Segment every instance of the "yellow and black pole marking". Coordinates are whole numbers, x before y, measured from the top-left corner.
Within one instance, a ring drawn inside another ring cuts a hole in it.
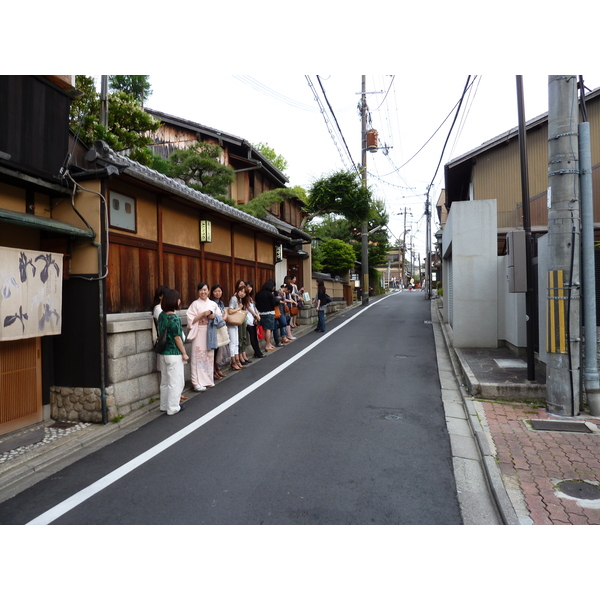
[[[567,299],[564,286],[564,270],[548,271],[547,321],[547,336],[546,350],[550,353],[567,353],[567,337],[565,311],[565,303]]]

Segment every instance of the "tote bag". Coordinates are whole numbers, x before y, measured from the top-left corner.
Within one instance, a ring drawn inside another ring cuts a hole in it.
[[[228,326],[239,326],[243,324],[246,318],[247,314],[245,310],[240,310],[236,312],[228,312],[227,321]]]
[[[217,345],[219,348],[228,345],[230,342],[229,333],[228,335],[227,327],[223,326],[224,327],[217,328]]]

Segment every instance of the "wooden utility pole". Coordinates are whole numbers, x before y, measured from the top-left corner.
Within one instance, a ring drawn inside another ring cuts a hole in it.
[[[548,273],[539,274],[546,279],[547,295],[547,411],[559,415],[576,416],[580,409],[581,387],[580,250],[581,246],[580,231],[578,124],[577,77],[572,76],[549,76],[548,147],[548,170],[549,192],[548,211]]]

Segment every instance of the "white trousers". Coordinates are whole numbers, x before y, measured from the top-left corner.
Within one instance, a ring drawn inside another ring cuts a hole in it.
[[[180,402],[181,394],[185,386],[184,365],[182,355],[162,355],[160,362],[161,379],[160,388],[160,411],[166,411],[168,415],[176,414],[180,409]]]
[[[239,354],[239,345],[238,326],[227,326],[228,331],[230,339],[229,347],[231,356]]]

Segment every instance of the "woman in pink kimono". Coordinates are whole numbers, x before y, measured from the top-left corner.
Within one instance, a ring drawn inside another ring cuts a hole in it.
[[[190,358],[191,379],[194,391],[200,392],[214,385],[214,350],[208,350],[208,320],[214,319],[215,313],[220,314],[217,304],[208,298],[209,294],[209,287],[207,283],[203,282],[198,285],[198,299],[191,304],[186,313],[189,330],[188,340],[192,341],[192,347]]]

